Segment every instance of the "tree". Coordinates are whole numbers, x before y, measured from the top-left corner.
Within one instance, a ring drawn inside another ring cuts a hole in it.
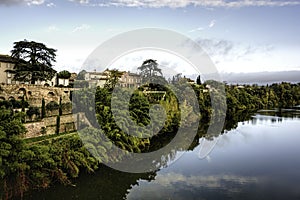
[[[123,72],[118,71],[120,70],[114,69],[113,70],[109,70],[109,76],[105,84],[105,87],[110,89],[114,89],[114,88],[118,82],[120,77],[123,75]]]
[[[18,81],[22,81],[29,82],[33,84],[37,81],[42,81],[51,80],[54,76],[56,72],[52,67],[52,63],[56,61],[55,56],[56,58],[56,49],[48,48],[45,44],[41,43],[36,43],[38,42],[24,40],[24,41],[15,42],[14,45],[12,52],[11,50],[11,55],[15,62],[14,68],[6,71],[14,75],[13,80]]]
[[[83,70],[79,72],[77,78],[77,80],[85,80],[85,74],[88,72],[85,70]]]
[[[138,71],[139,70],[141,71],[141,75],[145,78],[148,77],[161,75],[162,77],[162,74],[161,69],[158,68],[158,64],[156,60],[150,59],[148,59],[144,61],[140,67],[138,67]]]
[[[45,101],[43,97],[42,102],[41,115],[41,117],[42,119],[46,117],[46,112],[45,105]]]
[[[62,71],[57,74],[58,79],[59,78],[66,79],[69,79],[71,77],[71,73],[69,71],[65,70]]]
[[[201,85],[201,79],[200,74],[197,78],[196,83],[199,85]]]
[[[59,107],[59,116],[63,115],[62,114],[62,98],[60,96]]]

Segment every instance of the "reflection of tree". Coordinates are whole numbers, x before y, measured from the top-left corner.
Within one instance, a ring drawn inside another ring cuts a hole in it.
[[[58,185],[47,190],[40,192],[36,192],[24,197],[27,199],[57,199],[57,196],[63,197],[65,199],[112,199],[124,199],[129,192],[133,185],[137,184],[139,180],[153,181],[156,175],[156,172],[146,173],[127,173],[115,170],[105,166],[101,165],[96,173],[90,174],[83,174],[77,179],[75,183],[76,187],[66,187],[62,185]]]

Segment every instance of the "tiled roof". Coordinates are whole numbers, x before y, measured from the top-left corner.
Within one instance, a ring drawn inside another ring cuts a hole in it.
[[[14,59],[10,56],[8,55],[4,55],[0,54],[0,62],[5,62],[14,63]]]

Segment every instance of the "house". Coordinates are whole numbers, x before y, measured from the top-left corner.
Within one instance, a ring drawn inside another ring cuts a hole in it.
[[[13,79],[12,81],[13,75],[7,72],[6,71],[6,70],[11,69],[13,69],[14,63],[14,61],[12,57],[8,55],[1,55],[0,53],[0,83],[10,84],[14,83]]]
[[[107,72],[107,71],[102,72],[98,72],[94,71],[95,72],[87,72],[85,75],[84,79],[89,83],[89,87],[98,86],[103,87],[108,79],[109,75]]]
[[[140,75],[135,73],[128,72],[124,72],[122,76],[119,79],[119,84],[123,87],[131,88],[135,87],[139,87],[141,84],[142,79]]]

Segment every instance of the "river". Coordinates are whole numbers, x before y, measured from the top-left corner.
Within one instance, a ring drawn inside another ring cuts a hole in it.
[[[254,113],[249,120],[238,122],[235,127],[214,138],[217,142],[208,156],[203,159],[199,157],[200,144],[192,150],[178,153],[181,157],[168,166],[152,173],[134,174],[121,172],[102,166],[95,174],[82,174],[78,179],[74,180],[74,186],[68,186],[56,185],[46,190],[34,191],[26,194],[25,199],[110,199],[127,199],[131,200],[150,199],[200,200],[205,199],[213,200],[226,199],[287,199],[291,200],[300,198],[300,112],[296,110],[286,110],[279,113],[271,110]]]

